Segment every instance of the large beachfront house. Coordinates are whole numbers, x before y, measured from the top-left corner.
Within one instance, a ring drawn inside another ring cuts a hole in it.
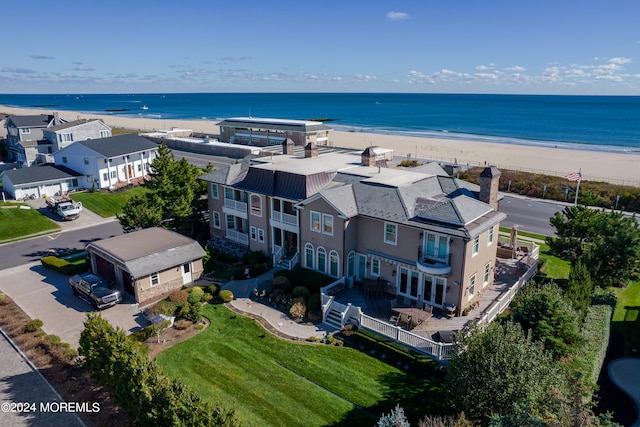
[[[111,127],[105,124],[102,120],[94,119],[80,119],[60,124],[55,126],[43,129],[43,138],[51,143],[51,153],[55,152],[70,145],[75,142],[79,141],[111,137],[112,135]]]
[[[117,136],[75,142],[53,154],[55,164],[65,166],[83,175],[79,186],[89,189],[111,189],[121,185],[125,185],[142,179],[148,174],[151,164],[157,155],[157,145],[149,140],[135,134],[126,134]]]
[[[6,120],[5,125],[7,132],[7,139],[8,158],[10,162],[16,162],[22,167],[27,167],[32,165],[36,160],[39,155],[45,155],[51,153],[50,144],[44,138],[43,130],[66,122],[64,119],[60,119],[57,114],[52,115],[9,116]]]
[[[202,177],[209,185],[210,224],[212,237],[226,239],[249,248],[271,254],[275,263],[290,268],[297,264],[338,278],[345,276],[348,281],[373,281],[387,283],[385,291],[419,305],[426,304],[460,311],[477,300],[493,282],[499,224],[506,216],[497,211],[497,183],[500,173],[493,167],[483,173],[479,196],[461,187],[456,179],[448,176],[438,164],[430,164],[413,170],[379,167],[374,146],[367,149],[359,156],[346,153],[317,154],[317,147],[311,142],[305,148],[305,157],[288,154],[258,158],[217,170]],[[284,153],[292,153],[287,144],[283,144]]]
[[[329,133],[331,128],[319,121],[307,120],[294,120],[267,118],[239,117],[226,119],[218,123],[220,130],[220,141],[230,143],[259,146],[280,145],[288,138],[292,140],[296,145],[303,146],[310,142],[320,145],[329,145]]]

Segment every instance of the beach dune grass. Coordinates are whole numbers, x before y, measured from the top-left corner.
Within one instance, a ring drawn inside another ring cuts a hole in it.
[[[372,426],[381,414],[388,411],[398,403],[422,415],[436,405],[441,393],[428,376],[412,374],[351,348],[303,343],[294,343],[276,338],[252,320],[236,314],[221,305],[206,305],[202,312],[211,322],[210,327],[202,333],[159,354],[156,360],[172,376],[178,378],[197,389],[203,397],[235,407],[243,425],[258,426],[318,426],[340,424]]]
[[[35,209],[21,209],[20,206],[28,206],[22,203],[10,203],[0,202],[0,241],[17,239],[28,235],[58,231],[60,226],[39,212]]]
[[[72,195],[72,200],[82,202],[83,207],[105,218],[113,217],[117,214],[122,213],[123,207],[128,200],[137,195],[142,195],[149,191],[143,187],[136,187],[120,193],[86,192],[76,193]]]

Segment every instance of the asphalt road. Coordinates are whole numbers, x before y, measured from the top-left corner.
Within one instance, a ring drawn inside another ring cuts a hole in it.
[[[534,199],[526,199],[508,196],[506,196],[500,202],[499,211],[507,215],[507,219],[500,223],[502,227],[511,227],[514,225],[519,225],[519,230],[550,236],[555,236],[555,229],[550,225],[549,220],[556,212],[560,212],[564,209],[564,205],[551,202]]]
[[[8,244],[0,245],[0,270],[40,260],[41,257],[51,254],[53,252],[66,252],[72,249],[84,249],[85,245],[94,241],[123,234],[122,227],[118,221],[113,221],[87,228],[72,230]]]

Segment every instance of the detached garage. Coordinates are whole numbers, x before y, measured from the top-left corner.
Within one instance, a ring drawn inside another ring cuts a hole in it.
[[[160,299],[201,277],[203,270],[203,258],[205,252],[198,242],[172,231],[154,227],[90,243],[86,248],[89,253],[92,271],[105,277],[117,284],[120,289],[134,296],[137,303],[144,305]]]
[[[29,197],[38,198],[60,195],[79,189],[79,180],[82,175],[64,166],[48,164],[42,166],[18,169],[3,171],[0,175],[5,193],[9,196],[17,200],[21,200]]]

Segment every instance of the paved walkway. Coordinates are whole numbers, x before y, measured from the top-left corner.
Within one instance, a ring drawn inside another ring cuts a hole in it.
[[[26,357],[11,341],[4,333],[0,331],[0,392],[0,425],[4,427],[33,426],[63,427],[72,426],[86,426],[75,413],[61,411],[59,403],[64,401],[60,396]]]
[[[636,404],[638,412],[640,413],[640,358],[621,358],[613,361],[608,365],[608,373],[614,384],[632,398]],[[636,421],[631,427],[640,427],[640,414]]]
[[[309,324],[311,325],[300,324],[290,319],[288,315],[265,304],[250,299],[254,289],[259,288],[264,281],[271,282],[276,269],[273,269],[258,277],[245,280],[234,280],[222,285],[221,289],[231,290],[234,295],[234,300],[230,303],[232,307],[239,311],[254,316],[259,316],[281,335],[294,339],[305,340],[310,337],[324,338],[329,334],[335,331],[335,329],[327,325],[322,324],[318,325]]]

